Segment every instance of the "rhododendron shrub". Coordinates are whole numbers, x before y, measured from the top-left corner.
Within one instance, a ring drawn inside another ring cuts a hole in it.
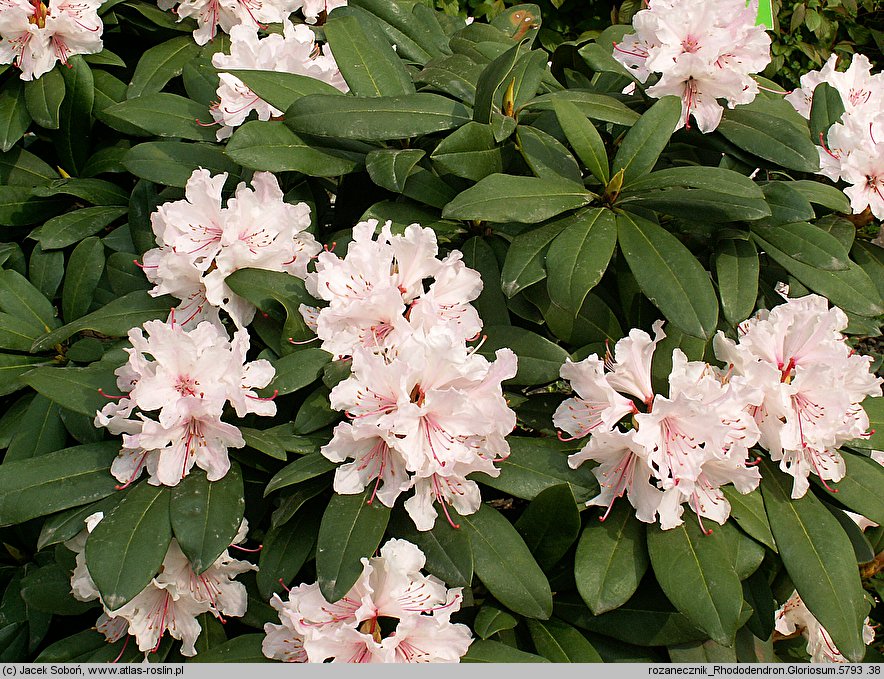
[[[759,75],[782,46],[780,34],[756,25],[757,5],[739,0],[655,0],[641,5],[586,3],[586,21],[560,37],[536,4],[513,5],[490,20],[464,21],[412,0],[236,0],[89,2],[0,0],[0,542],[0,659],[11,661],[525,662],[880,661],[884,549],[884,402],[880,375],[882,302],[880,66],[859,54],[807,74],[788,93]]]

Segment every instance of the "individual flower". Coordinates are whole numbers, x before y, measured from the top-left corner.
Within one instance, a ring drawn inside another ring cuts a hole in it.
[[[203,45],[215,38],[219,27],[224,32],[229,34],[236,25],[244,25],[256,30],[268,23],[279,23],[286,19],[298,5],[298,0],[182,0],[179,5],[178,0],[158,0],[158,7],[163,10],[174,9],[179,21],[187,17],[193,17],[199,26],[192,34],[197,44]]]
[[[445,327],[437,326],[426,332],[415,332],[390,351],[381,354],[362,347],[353,351],[352,376],[335,386],[330,395],[331,407],[344,412],[351,421],[338,425],[331,440],[321,452],[332,461],[353,460],[337,469],[334,487],[339,493],[358,493],[373,482],[375,496],[386,506],[392,506],[399,494],[413,487],[416,494],[404,504],[419,530],[429,530],[437,519],[434,504],[438,502],[447,516],[449,504],[462,514],[475,513],[481,501],[477,484],[465,476],[476,471],[493,476],[500,474],[493,461],[506,457],[510,451],[505,437],[515,426],[515,415],[509,408],[501,392],[501,382],[516,374],[516,356],[508,349],[499,350],[493,363],[471,350]]]
[[[423,552],[412,543],[399,539],[391,539],[380,549],[380,556],[362,559],[363,571],[349,592],[339,601],[330,603],[322,595],[317,584],[303,584],[290,590],[286,602],[275,594],[270,604],[279,612],[280,624],[265,623],[264,655],[270,658],[291,662],[400,663],[458,662],[472,643],[472,634],[466,625],[450,622],[451,615],[459,610],[462,599],[462,588],[449,589],[437,577],[420,573],[426,562]]]
[[[312,235],[305,230],[310,226],[309,207],[304,203],[292,204],[285,202],[277,181],[271,173],[257,171],[251,180],[252,188],[241,182],[226,206],[222,206],[222,190],[228,174],[211,175],[208,170],[196,169],[185,187],[185,199],[162,204],[151,216],[151,223],[159,247],[145,253],[142,267],[148,279],[155,287],[149,292],[155,296],[169,294],[183,301],[176,311],[181,325],[188,327],[204,320],[217,320],[217,309],[225,309],[239,328],[249,324],[255,313],[255,307],[232,292],[225,282],[226,277],[240,268],[254,268],[283,272],[301,278],[307,277],[307,264],[321,248]]]
[[[792,498],[801,498],[807,491],[809,474],[816,474],[825,485],[827,481],[837,482],[845,476],[845,466],[837,448],[850,439],[867,436],[869,420],[860,403],[868,396],[881,395],[881,380],[870,373],[871,357],[857,355],[845,342],[841,332],[849,324],[846,316],[838,307],[829,308],[827,299],[816,294],[798,298],[786,298],[786,302],[768,311],[764,309],[739,326],[738,341],[729,340],[720,331],[714,341],[716,356],[732,366],[735,375],[742,376],[763,393],[763,401],[749,409],[760,431],[760,444],[769,451],[773,461],[779,461],[781,469],[794,477]]]
[[[784,636],[791,636],[800,633],[807,641],[806,651],[811,656],[810,661],[814,663],[844,663],[849,662],[837,648],[827,630],[823,628],[806,606],[796,591],[775,613],[775,630]],[[875,637],[875,630],[871,627],[869,617],[863,623],[862,636],[866,645],[871,644]]]
[[[648,9],[640,10],[633,18],[634,33],[626,35],[614,48],[613,56],[628,69],[639,82],[646,83],[656,73],[660,78],[646,90],[651,97],[678,96],[682,101],[682,116],[678,127],[690,127],[691,116],[695,119],[700,130],[705,133],[717,128],[724,110],[719,102],[724,100],[730,108],[753,101],[759,88],[751,75],[762,71],[770,60],[770,39],[762,26],[756,25],[757,2],[746,3],[742,0],[654,0]]]
[[[195,643],[201,631],[197,616],[207,612],[224,621],[224,616],[241,617],[246,612],[247,598],[245,586],[233,579],[238,575],[258,568],[249,562],[233,559],[226,550],[209,568],[199,575],[195,573],[176,540],[172,539],[158,575],[137,595],[121,606],[114,608],[115,602],[103,600],[89,573],[85,557],[85,548],[88,536],[104,516],[99,512],[86,518],[86,528],[64,545],[76,553],[76,566],[72,575],[72,594],[79,601],[99,600],[104,609],[95,626],[112,644],[127,635],[134,635],[140,651],[147,653],[156,651],[164,635],[168,632],[171,637],[182,641],[181,654],[187,656],[196,655]],[[245,540],[249,525],[244,519],[232,547]]]
[[[21,70],[20,79],[28,81],[39,78],[53,68],[58,60],[66,65],[70,56],[81,54],[92,54],[100,52],[103,48],[102,36],[103,24],[97,12],[101,4],[100,0],[63,0],[51,3],[49,7],[39,0],[0,0],[0,64],[12,63]]]
[[[216,53],[212,59],[214,66],[220,70],[233,69],[249,69],[291,73],[306,76],[326,82],[344,92],[349,90],[327,45],[320,47],[316,44],[313,31],[303,24],[294,25],[286,18],[283,22],[283,34],[271,34],[259,39],[255,26],[237,25],[230,30],[231,45],[230,54]],[[230,137],[234,128],[242,124],[255,111],[259,120],[265,121],[284,113],[258,97],[237,77],[229,73],[220,72],[219,76],[220,82],[217,92],[219,101],[211,106],[211,113],[216,123],[221,124],[216,135],[219,141]]]
[[[351,356],[359,347],[380,352],[397,344],[417,330],[428,331],[437,326],[446,328],[454,337],[467,339],[477,336],[481,329],[481,320],[470,302],[477,298],[483,288],[479,273],[465,266],[460,252],[454,251],[439,260],[435,232],[415,224],[408,226],[401,235],[393,235],[389,221],[382,226],[375,240],[378,220],[370,220],[356,225],[345,257],[341,258],[329,251],[320,253],[316,261],[316,270],[306,276],[307,290],[316,298],[329,304],[321,309],[304,306],[301,311],[308,323],[314,322],[323,348],[336,356]]]
[[[308,24],[315,24],[322,15],[327,15],[336,8],[340,7],[347,6],[347,0],[296,0],[296,9],[300,9],[305,19]]]
[[[819,141],[820,173],[834,181],[842,180],[848,184],[844,191],[850,200],[853,213],[858,214],[869,208],[877,218],[884,219],[884,73],[871,74],[872,64],[866,56],[856,53],[846,71],[837,71],[838,57],[833,54],[820,70],[808,72],[800,77],[801,87],[785,97],[802,116],[809,119],[816,87],[825,82],[838,92],[844,109],[840,119],[823,132]]]
[[[225,404],[229,402],[239,414],[275,415],[276,408],[271,399],[259,397],[253,389],[267,387],[275,372],[266,360],[247,362],[248,334],[245,329],[238,330],[232,343],[221,326],[204,321],[189,331],[175,322],[173,313],[172,322],[150,321],[129,331],[129,361],[115,371],[121,396],[109,396],[111,402],[96,414],[95,427],[106,427],[113,434],[122,434],[122,448],[110,471],[122,484],[129,485],[147,468],[150,484],[176,486],[195,465],[205,470],[210,481],[221,479],[229,469],[228,447],[243,447],[245,441],[236,427],[221,420]]]
[[[571,440],[591,436],[582,449],[568,458],[573,469],[590,460],[599,463],[592,471],[600,483],[600,494],[586,504],[608,508],[602,518],[606,518],[617,498],[626,496],[642,522],[653,523],[658,520],[664,530],[682,524],[683,504],[693,510],[702,526],[704,517],[724,525],[730,513],[730,506],[720,487],[731,483],[742,494],[755,490],[761,477],[751,461],[749,450],[758,441],[759,431],[746,408],[761,401],[761,394],[740,378],[734,379],[703,362],[689,361],[679,349],[673,350],[668,395],[656,394],[651,382],[651,364],[656,346],[665,336],[660,322],[654,324],[655,338],[635,328],[615,345],[614,353],[601,360],[595,353],[578,363],[566,362],[560,376],[570,381],[578,395],[561,403],[554,416],[554,425],[571,435]],[[631,416],[631,428],[619,428],[625,416]]]

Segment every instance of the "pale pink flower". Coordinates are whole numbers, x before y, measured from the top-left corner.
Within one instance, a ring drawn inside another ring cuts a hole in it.
[[[233,69],[248,69],[291,73],[311,77],[326,82],[344,92],[349,90],[327,46],[318,47],[313,32],[303,24],[293,25],[286,17],[283,21],[283,34],[271,34],[259,39],[255,26],[240,24],[230,30],[231,41],[230,54],[216,53],[212,59],[214,66],[220,70]],[[228,138],[236,127],[242,124],[255,111],[260,121],[282,116],[284,112],[277,109],[257,96],[239,79],[233,75],[221,72],[217,93],[219,101],[210,108],[215,121],[221,125],[216,135],[219,141]]]
[[[391,539],[381,548],[379,557],[362,558],[363,571],[351,590],[339,601],[331,603],[325,600],[316,584],[298,586],[290,590],[287,602],[274,595],[271,605],[279,612],[281,625],[266,623],[265,628],[264,653],[267,657],[294,662],[390,663],[417,662],[457,662],[466,652],[473,637],[468,627],[450,622],[450,616],[459,609],[462,598],[461,588],[449,589],[434,576],[420,573],[425,563],[424,553],[406,540]],[[396,625],[391,633],[381,626],[381,618]]]
[[[827,630],[823,628],[801,599],[796,591],[778,610],[775,615],[775,630],[788,637],[799,632],[807,641],[806,651],[811,657],[811,663],[844,663],[849,662],[837,648]],[[867,646],[872,643],[875,637],[875,630],[871,627],[869,617],[863,623],[862,634],[863,640]]]
[[[268,23],[279,23],[286,19],[297,6],[297,0],[182,0],[175,11],[180,20],[186,17],[192,17],[197,21],[198,27],[193,33],[194,40],[201,46],[215,38],[218,28],[229,34],[235,26],[244,25],[256,30]],[[158,0],[159,9],[168,10],[174,8],[178,0]]]
[[[39,0],[3,0],[0,4],[0,64],[12,63],[21,70],[20,79],[28,81],[39,78],[53,68],[58,61],[66,65],[69,57],[78,54],[92,54],[100,52],[103,48],[102,38],[103,24],[97,13],[101,0],[63,0],[48,7]]]
[[[315,24],[322,13],[328,14],[338,7],[347,6],[347,0],[296,0],[296,9],[300,9],[308,24]]]

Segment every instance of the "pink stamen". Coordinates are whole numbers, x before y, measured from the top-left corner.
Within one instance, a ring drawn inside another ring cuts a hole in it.
[[[261,552],[263,548],[263,543],[256,548],[247,548],[240,546],[236,544],[231,544],[230,547],[246,553],[256,553]]]
[[[110,400],[117,400],[127,398],[127,395],[109,395],[104,392],[102,388],[98,388],[98,393],[103,397]]]
[[[254,396],[249,394],[245,394],[245,397],[257,401],[266,402],[275,400],[279,394],[279,390],[277,388],[271,397],[263,397]]]
[[[135,260],[134,258],[133,263],[141,269],[143,270],[148,269],[154,269],[158,268],[158,265],[150,266],[145,265],[141,263],[136,259]]]
[[[123,490],[129,487],[140,474],[142,468],[146,457],[149,451],[145,451],[140,458],[132,475],[123,485],[115,485],[115,490]]]
[[[127,647],[130,636],[127,634],[125,638],[123,646],[120,652],[116,658],[112,662],[112,664],[117,664],[122,657]]]
[[[286,592],[291,592],[291,588],[288,587],[285,582],[282,578],[279,578],[278,581],[279,583]]]
[[[307,340],[296,341],[292,338],[288,338],[288,343],[295,345],[302,345],[312,343],[320,338],[316,336]]]

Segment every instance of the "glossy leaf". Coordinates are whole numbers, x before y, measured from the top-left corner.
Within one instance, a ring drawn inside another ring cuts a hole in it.
[[[758,111],[738,109],[726,111],[717,129],[726,139],[745,151],[785,168],[805,172],[816,172],[819,168],[819,157],[816,147],[807,133],[800,130],[787,121]]]
[[[59,69],[54,68],[40,77],[24,84],[25,101],[29,116],[39,125],[47,129],[58,129],[60,108],[65,94],[65,82]]]
[[[383,537],[391,511],[376,500],[369,505],[370,491],[357,495],[333,495],[326,509],[318,532],[316,555],[316,567],[320,590],[328,602],[336,602],[346,595],[358,578],[363,569],[360,558],[373,556]]]
[[[580,517],[573,491],[569,485],[563,484],[550,487],[538,494],[514,524],[540,566],[548,571],[561,559],[577,539],[580,529]]]
[[[533,642],[539,653],[551,662],[566,663],[598,663],[603,662],[602,658],[589,642],[579,631],[567,624],[555,619],[549,620],[527,620],[528,628]]]
[[[623,181],[624,187],[651,171],[664,148],[667,144],[682,114],[680,100],[674,97],[664,97],[654,104],[633,126],[624,138],[612,162],[612,176],[620,170],[624,171]]]
[[[509,383],[520,385],[533,385],[551,382],[558,378],[559,370],[567,355],[564,349],[535,333],[513,326],[488,326],[484,329],[487,339],[480,349],[480,353],[493,360],[496,350],[502,348],[510,348],[518,356],[518,373]]]
[[[591,174],[603,184],[607,184],[610,178],[609,165],[607,154],[602,138],[594,126],[573,102],[566,99],[553,100],[553,107],[558,121],[569,143],[583,164]]]

